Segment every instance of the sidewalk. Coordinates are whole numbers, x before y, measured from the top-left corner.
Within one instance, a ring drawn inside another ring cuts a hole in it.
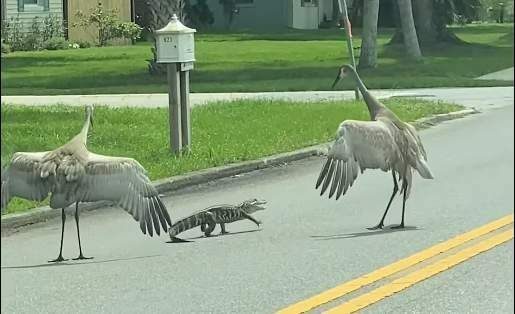
[[[481,76],[475,79],[484,80],[498,80],[513,81],[514,79],[514,66],[510,68],[491,73]]]
[[[106,105],[112,107],[137,107],[152,108],[168,106],[168,94],[164,93],[154,94],[112,94],[78,95],[26,96],[1,96],[1,104],[26,105],[52,105],[61,104],[74,106],[93,105]],[[513,93],[513,86],[506,87],[458,87],[406,89],[380,89],[371,91],[376,98],[381,99],[393,97],[415,97],[430,98],[454,102],[470,106],[469,100],[478,100],[476,93],[480,93],[481,103],[488,97],[495,99],[506,97],[510,99]],[[354,91],[313,91],[279,92],[235,93],[190,93],[190,103],[191,107],[218,101],[228,101],[240,99],[259,99],[301,101],[324,101],[354,99]],[[514,67],[481,76],[476,79],[513,81]]]
[[[393,90],[371,90],[372,94],[379,99],[394,97],[417,97],[435,100],[443,100],[469,106],[481,106],[499,104],[499,102],[513,102],[513,86],[505,86],[503,87],[439,88],[405,89]],[[1,96],[2,103],[20,105],[49,105],[60,104],[82,106],[86,104],[103,105],[114,107],[140,107],[151,108],[168,106],[168,94],[114,94],[110,95],[65,95],[43,96]],[[297,92],[270,92],[248,93],[190,93],[190,101],[192,107],[216,101],[243,99],[260,99],[306,101],[320,101],[354,99],[354,91],[301,91]]]

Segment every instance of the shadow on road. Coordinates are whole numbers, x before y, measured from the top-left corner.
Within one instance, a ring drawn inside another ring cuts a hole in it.
[[[1,269],[26,269],[33,268],[48,267],[71,266],[86,264],[94,264],[107,263],[119,261],[124,261],[140,259],[157,257],[162,255],[150,255],[148,256],[140,256],[136,257],[124,258],[105,260],[96,260],[98,261],[93,260],[81,262],[76,262],[70,261],[72,262],[49,263],[33,265],[13,266],[2,266]]]
[[[392,227],[397,225],[390,225],[375,231],[370,231],[351,233],[344,234],[328,235],[323,235],[319,236],[317,235],[309,236],[317,240],[324,240],[341,239],[361,237],[366,236],[370,236],[386,234],[396,232],[410,231],[419,230],[423,230],[415,226],[406,226],[402,229],[392,229]]]
[[[207,237],[203,235],[195,237],[185,238],[181,240],[186,240],[183,242],[178,242],[170,241],[166,241],[166,243],[186,243],[195,242],[190,240],[202,239],[217,238],[215,237],[226,236],[235,235],[247,233],[256,232],[263,230],[260,228],[261,229],[256,229],[244,231],[234,232],[230,232],[223,234],[215,234],[208,237]]]

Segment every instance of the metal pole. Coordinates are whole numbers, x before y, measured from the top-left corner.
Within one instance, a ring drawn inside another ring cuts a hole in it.
[[[189,149],[191,144],[191,135],[190,114],[189,91],[189,71],[180,71],[180,93],[181,115],[182,142],[182,147]]]
[[[170,135],[170,146],[173,153],[176,154],[180,153],[182,147],[181,124],[180,92],[179,63],[167,63],[167,76],[169,88],[169,113]]]
[[[355,63],[355,60],[351,35],[350,24],[348,17],[348,15],[346,1],[344,0],[338,0],[339,10],[342,15],[343,15],[344,19],[344,25],[346,32],[347,45],[350,58],[351,58],[351,63],[354,69],[357,71]],[[359,91],[357,87],[355,87],[355,96],[356,100],[359,100]],[[343,6],[341,2],[341,1],[343,1]]]

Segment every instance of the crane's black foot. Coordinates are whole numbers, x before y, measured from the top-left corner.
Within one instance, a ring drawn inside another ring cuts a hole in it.
[[[373,227],[369,227],[365,229],[372,230],[383,229],[384,224],[383,223],[379,223],[379,224]]]
[[[47,261],[50,263],[56,263],[64,261],[66,261],[69,259],[64,259],[62,255],[59,255],[58,258],[57,258],[53,260]]]
[[[221,230],[220,235],[228,234],[230,232],[226,231],[222,231]]]
[[[175,237],[171,237],[171,241],[168,242],[171,243],[181,243],[192,242],[194,241],[190,241]]]
[[[405,227],[404,224],[405,223],[402,223],[396,226],[392,226],[391,229],[403,229]]]
[[[89,259],[93,259],[93,257],[84,257],[81,253],[78,257],[73,259],[74,260],[78,260]]]

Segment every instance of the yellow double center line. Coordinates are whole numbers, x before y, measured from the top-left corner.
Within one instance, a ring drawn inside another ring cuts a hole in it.
[[[512,214],[433,246],[429,248],[360,277],[328,290],[278,311],[279,314],[290,314],[303,313],[321,305],[337,299],[345,295],[377,281],[409,268],[415,265],[459,246],[467,242],[478,238],[513,223],[514,217]],[[513,238],[513,227],[509,230],[500,233],[422,268],[414,271],[385,285],[366,293],[328,311],[327,313],[351,313],[367,306],[393,294],[460,263],[480,253],[490,249]]]

